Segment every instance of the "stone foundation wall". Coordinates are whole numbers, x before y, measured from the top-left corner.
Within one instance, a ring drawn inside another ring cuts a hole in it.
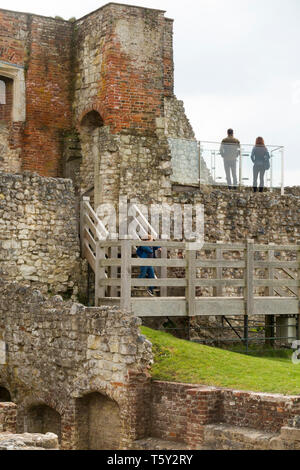
[[[27,173],[16,175],[0,173],[0,258],[1,268],[7,275],[9,279],[29,285],[33,283],[44,291],[73,293],[79,270],[79,244],[74,192],[71,181],[39,177],[33,174]]]
[[[22,164],[20,156],[21,152],[21,148],[14,148],[11,144],[10,138],[11,132],[10,126],[6,123],[0,122],[0,170],[4,172],[11,173],[19,173],[21,169],[21,164]]]
[[[63,301],[60,296],[46,298],[39,291],[0,281],[0,341],[4,343],[6,352],[0,366],[0,385],[10,392],[12,400],[18,405],[17,424],[17,432],[53,432],[58,435],[63,448],[90,448],[94,446],[101,449],[104,443],[112,448],[116,447],[115,437],[119,434],[118,448],[127,448],[133,440],[144,438],[147,434],[149,425],[149,409],[146,405],[150,400],[150,383],[147,371],[152,359],[151,345],[139,331],[140,320],[115,308],[86,308],[81,305]],[[107,411],[105,422],[96,410],[104,404]],[[88,433],[92,427],[100,430],[96,437]],[[90,435],[89,442],[86,442],[86,434]]]
[[[13,403],[10,403],[0,402],[0,433],[8,432],[12,433],[16,433],[16,425],[17,409],[17,405]]]

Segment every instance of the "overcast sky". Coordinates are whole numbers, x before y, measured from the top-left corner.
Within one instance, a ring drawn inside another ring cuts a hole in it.
[[[299,56],[300,34],[300,0],[184,0],[132,0],[127,2],[117,2],[166,10],[166,16],[175,20],[174,27],[175,91],[178,98],[184,101],[187,114],[199,140],[218,141],[225,136],[228,127],[233,127],[238,138],[245,143],[252,143],[258,135],[263,135],[267,144],[282,145],[286,146],[286,184],[300,184],[300,61]],[[46,2],[39,0],[0,0],[0,8],[34,13],[49,16],[60,16],[66,19],[73,17],[79,18],[108,3],[108,1],[92,0],[79,1],[53,0]]]

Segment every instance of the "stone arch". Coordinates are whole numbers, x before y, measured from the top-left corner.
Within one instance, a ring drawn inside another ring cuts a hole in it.
[[[121,427],[120,409],[118,403],[105,395],[98,392],[93,392],[77,400],[76,408],[77,412],[78,438],[78,448],[82,450],[120,450]]]
[[[11,395],[8,389],[2,386],[0,386],[0,402],[12,402]]]
[[[37,433],[46,434],[47,432],[51,432],[57,435],[60,443],[61,441],[61,415],[53,408],[45,404],[36,404],[27,409],[26,414],[26,432],[33,433]]]

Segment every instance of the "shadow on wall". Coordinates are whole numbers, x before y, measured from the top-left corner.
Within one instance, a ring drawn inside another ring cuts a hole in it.
[[[46,405],[38,405],[40,406],[35,406],[29,409],[27,413],[27,432],[34,433],[45,434],[49,432],[56,434],[58,437],[60,443],[61,441],[61,417],[59,413],[53,409]]]
[[[0,402],[11,402],[11,396],[9,392],[6,388],[2,387],[0,387]]]
[[[120,412],[118,404],[109,398],[99,393],[92,393],[77,400],[77,420],[79,435],[78,449],[83,450],[116,450],[120,448],[120,433],[121,429],[120,420]]]

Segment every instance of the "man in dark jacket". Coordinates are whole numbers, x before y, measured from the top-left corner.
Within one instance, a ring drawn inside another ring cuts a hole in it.
[[[157,247],[141,246],[137,249],[137,256],[140,258],[145,259],[149,258],[152,259],[156,257],[156,253],[157,251],[161,251],[161,248]],[[156,278],[155,273],[153,266],[142,266],[139,278],[144,279],[148,276],[149,279],[154,279]],[[150,288],[146,291],[150,296],[154,296],[153,287],[148,287]],[[149,236],[149,241],[153,241],[153,237]]]
[[[240,142],[234,136],[234,132],[231,128],[227,132],[227,138],[223,139],[220,149],[220,153],[224,161],[224,167],[226,175],[227,182],[229,189],[232,189],[232,184],[231,173],[233,180],[233,189],[237,189],[237,159],[240,154]]]

